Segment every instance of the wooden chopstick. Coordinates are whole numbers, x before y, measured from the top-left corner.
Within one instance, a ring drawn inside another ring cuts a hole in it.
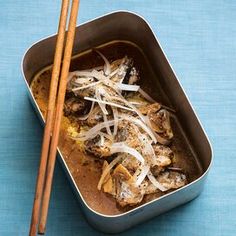
[[[68,30],[66,42],[64,55],[63,59],[62,70],[59,84],[59,88],[57,100],[56,109],[55,120],[52,135],[52,139],[50,147],[48,163],[47,168],[47,174],[42,202],[41,216],[38,229],[38,233],[44,234],[46,225],[50,197],[52,184],[53,175],[55,164],[58,143],[60,130],[60,126],[62,118],[66,89],[67,83],[67,79],[69,71],[70,64],[73,44],[74,42],[75,30],[77,18],[79,4],[79,0],[73,0],[72,3],[71,11]]]
[[[53,119],[55,107],[55,103],[58,85],[58,80],[60,72],[62,55],[63,51],[64,42],[66,26],[68,12],[69,4],[69,0],[63,0],[62,3],[60,16],[60,20],[58,28],[58,33],[55,52],[50,87],[49,99],[48,103],[46,119],[46,123],[45,125],[42,146],[40,162],[38,173],[35,193],[33,206],[32,213],[30,229],[29,235],[32,236],[36,235],[37,231],[37,227],[40,209],[40,205],[43,191],[43,185],[44,187],[46,169],[48,156],[49,147],[51,136],[51,131],[53,123]]]

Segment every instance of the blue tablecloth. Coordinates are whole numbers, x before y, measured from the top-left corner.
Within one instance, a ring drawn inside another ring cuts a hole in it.
[[[183,206],[173,210],[126,232],[122,235],[157,235],[161,236],[178,235],[227,235],[236,235],[236,162],[235,149],[236,124],[235,120],[236,108],[236,1],[230,0],[183,1],[125,0],[121,1],[109,0],[93,0],[87,1],[81,0],[81,4],[78,23],[81,23],[108,12],[120,9],[127,9],[143,15],[150,23],[161,43],[180,80],[213,144],[215,159],[204,191],[199,198]],[[0,0],[0,235],[27,235],[29,225],[41,144],[42,129],[31,107],[26,94],[26,89],[21,75],[20,64],[23,53],[29,45],[41,38],[56,32],[60,7],[60,1],[36,0]],[[61,168],[57,164],[49,213],[47,235],[65,236],[80,235],[102,235],[89,226],[82,214],[79,206]]]

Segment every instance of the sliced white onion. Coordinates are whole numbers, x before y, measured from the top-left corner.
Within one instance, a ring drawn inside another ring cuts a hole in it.
[[[122,157],[123,156],[119,156],[117,157],[110,163],[109,164],[104,170],[102,173],[102,174],[98,183],[98,187],[97,185],[98,190],[101,190],[102,185],[105,178],[112,168],[120,161],[121,161]]]
[[[106,104],[105,106],[101,97],[101,95],[99,89],[96,89],[95,94],[95,95],[97,99],[96,101],[100,107],[102,111],[105,115],[108,115],[108,111],[106,109]],[[86,101],[85,97],[84,98]]]
[[[123,109],[130,111],[133,111],[133,109],[120,105],[112,102],[108,102],[103,100],[98,100],[94,98],[88,97],[84,97],[85,100],[93,101],[99,103],[108,105]]]
[[[119,115],[117,108],[113,107],[112,107],[114,122],[114,124],[113,135],[116,136],[118,128],[118,120],[119,122],[118,117],[118,113]]]
[[[129,101],[129,103],[136,106],[139,106],[144,105],[142,103],[134,101]]]
[[[123,142],[119,142],[117,143],[113,143],[110,149],[111,153],[111,154],[118,153],[127,153],[133,156],[139,161],[142,163],[144,163],[144,159],[140,153],[135,149],[128,146]]]
[[[110,131],[110,126],[108,125],[106,125],[106,128],[108,135],[112,136],[111,129]],[[103,116],[103,118],[105,123],[107,124],[107,120],[108,122],[107,117],[104,113]]]
[[[168,167],[169,170],[178,171],[182,171],[182,168],[178,167]]]
[[[100,81],[96,81],[98,82],[91,83],[87,85],[79,87],[73,88],[72,91],[75,92],[76,91],[85,89],[99,84],[102,82]]]
[[[148,165],[144,165],[140,167],[142,169],[138,169],[135,173],[133,177],[136,179],[136,183],[135,181],[136,186],[139,186],[143,181],[147,175],[150,169],[150,166]]]
[[[148,178],[153,185],[157,188],[163,192],[169,190],[167,189],[162,185],[158,182],[151,172],[150,170],[147,175]]]
[[[144,134],[140,134],[138,137],[141,143],[143,143],[144,147],[142,151],[143,153],[143,155],[147,155],[152,159],[150,160],[154,160],[156,159],[156,155],[154,150],[153,147],[148,139],[148,137]],[[146,159],[147,161],[147,158]]]
[[[102,135],[107,139],[113,142],[113,136],[111,136],[106,133],[100,131],[100,132],[97,133],[100,135]]]
[[[170,142],[170,140],[168,140],[160,136],[160,135],[153,131],[153,133],[158,143],[165,145],[169,144]],[[143,116],[145,120],[148,127],[152,130],[152,126],[148,116]]]
[[[104,68],[104,72],[106,76],[110,74],[111,72],[111,66],[108,60],[101,52],[96,49],[94,51],[99,54],[104,61],[105,63]]]
[[[95,78],[99,80],[101,80],[107,78],[103,75],[102,70],[100,73],[100,71],[98,72],[97,70],[94,70],[90,71],[76,71],[71,73],[75,73],[72,75],[79,77],[90,77]]]
[[[151,97],[149,97],[151,96],[147,94],[143,89],[139,88],[139,90],[138,90],[141,95],[147,100],[150,102],[155,103],[157,102]]]
[[[110,73],[108,78],[110,79],[115,75],[117,74],[118,70],[119,69],[116,69]]]
[[[67,79],[67,83],[69,83],[74,76],[76,75],[76,71],[72,72],[69,72]]]
[[[88,131],[84,133],[80,133],[75,139],[82,140],[80,141],[85,141],[89,139],[91,139],[95,137],[96,137],[100,130],[102,130],[102,129],[107,127],[108,126],[113,126],[114,124],[114,120],[110,120],[112,121],[103,122],[98,124],[93,127]]]
[[[120,114],[119,117],[122,119],[124,119],[131,122],[135,124],[141,128],[150,136],[154,143],[158,142],[157,141],[155,136],[152,130],[148,127],[140,120],[134,117],[124,114]]]
[[[145,119],[141,112],[133,105],[128,101],[120,94],[119,93],[119,97],[114,96],[110,96],[111,101],[112,100],[116,100],[122,102],[127,106],[128,106],[132,109],[131,111],[135,112],[145,124]]]
[[[92,104],[89,112],[87,112],[89,113],[81,117],[78,117],[79,120],[87,120],[91,114],[92,114],[95,103],[96,102],[92,102]]]
[[[97,66],[95,67],[83,70],[79,70],[82,71],[86,71],[90,72],[94,70],[100,71],[98,70],[103,70],[104,66]]]
[[[104,142],[105,142],[104,136],[100,133],[99,134],[101,138],[100,145],[103,146],[104,146]]]
[[[117,86],[120,90],[125,91],[135,91],[135,92],[139,90],[140,86],[136,85],[132,85],[120,83],[118,83]]]

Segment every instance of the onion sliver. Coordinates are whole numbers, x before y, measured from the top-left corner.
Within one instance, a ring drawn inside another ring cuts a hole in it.
[[[101,97],[101,95],[99,89],[96,89],[95,94],[95,95],[97,99],[97,101],[102,111],[105,115],[108,115],[108,111],[106,110],[106,106],[105,106]]]
[[[119,97],[114,96],[110,96],[110,99],[116,100],[122,102],[127,106],[129,106],[132,110],[134,112],[139,116],[142,121],[143,119],[144,124],[146,122],[145,118],[137,108],[128,101],[120,94],[119,93]]]
[[[146,165],[142,165],[144,166],[140,167],[141,169],[141,171],[138,169],[135,173],[133,177],[136,178],[136,183],[135,181],[136,186],[139,186],[143,181],[147,175],[150,169],[150,166]]]
[[[78,71],[72,72],[73,74],[73,76],[82,77],[88,77],[92,78],[91,77],[95,78],[99,80],[106,79],[106,78],[103,74],[102,72],[98,72],[97,70],[92,70],[94,71],[89,72],[91,71]]]
[[[140,90],[138,90],[141,95],[147,100],[150,102],[155,103],[157,102],[151,97],[143,90],[140,88],[138,89]]]
[[[108,78],[110,79],[115,75],[117,74],[118,70],[119,69],[116,69],[110,73]]]
[[[120,143],[113,143],[113,144],[110,149],[111,153],[111,154],[118,153],[127,153],[133,156],[139,161],[142,163],[144,163],[144,159],[140,153],[135,149],[128,146],[123,142],[118,142]]]
[[[89,112],[87,112],[89,113],[81,117],[78,117],[79,120],[87,120],[93,111],[93,110],[95,103],[96,102],[92,102],[92,104]]]
[[[114,120],[110,120],[112,121],[103,122],[98,124],[93,127],[88,131],[84,133],[79,134],[75,139],[82,140],[80,141],[85,141],[89,139],[91,139],[95,137],[96,137],[100,130],[102,130],[102,129],[107,127],[108,126],[113,126],[114,124]]]
[[[113,107],[112,108],[114,120],[114,126],[113,135],[115,136],[117,134],[118,126],[118,112],[117,108]]]
[[[157,142],[163,145],[169,145],[170,141],[170,140],[164,138],[159,135],[160,134],[155,133],[155,135]]]
[[[134,91],[135,92],[139,90],[140,86],[136,85],[131,85],[120,83],[117,84],[117,85],[120,90],[127,91]]]
[[[96,81],[98,82],[91,83],[87,85],[79,87],[73,88],[72,91],[75,92],[76,91],[85,89],[99,84],[102,82],[100,81]]]
[[[117,157],[110,163],[109,164],[104,170],[102,174],[98,183],[98,187],[97,185],[98,190],[101,190],[102,185],[105,178],[109,172],[122,158],[122,156],[119,156]]]
[[[109,75],[111,72],[111,66],[108,60],[101,52],[96,49],[94,49],[95,52],[99,54],[104,61],[105,63],[104,67],[104,71],[105,75]]]
[[[154,160],[156,159],[156,155],[154,150],[153,147],[149,141],[147,136],[144,134],[139,134],[138,139],[139,137],[140,142],[144,144],[144,148],[142,149],[142,153],[145,157],[146,155],[152,158],[151,159],[152,162],[154,158]],[[148,161],[150,160],[147,160],[147,157],[146,160]]]
[[[157,188],[163,192],[169,190],[167,189],[159,183],[150,171],[149,171],[147,175],[148,178],[153,185]]]
[[[106,125],[106,128],[108,135],[112,136],[111,129],[110,131],[110,126],[108,125]],[[104,113],[103,115],[104,123],[107,124],[107,120],[108,122],[107,117]]]
[[[100,131],[100,132],[97,134],[102,135],[107,139],[111,141],[113,141],[113,136],[111,136],[106,133]]]
[[[99,134],[101,138],[100,145],[103,146],[105,141],[104,137],[101,132],[100,134],[99,132]]]
[[[120,105],[112,102],[102,101],[104,100],[99,100],[94,98],[88,97],[84,97],[85,100],[87,100],[96,102],[112,106],[123,109],[130,111],[133,111],[133,109]]]
[[[133,123],[140,127],[150,136],[154,143],[158,142],[157,141],[156,137],[155,136],[155,135],[152,130],[148,127],[140,120],[131,116],[123,114],[121,114],[118,116],[122,119],[124,119]]]
[[[183,169],[179,167],[168,167],[169,170],[178,171],[183,171]]]

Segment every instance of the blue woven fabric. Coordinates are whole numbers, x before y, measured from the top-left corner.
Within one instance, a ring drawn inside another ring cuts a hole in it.
[[[114,10],[127,9],[141,14],[148,20],[162,45],[213,144],[215,159],[206,184],[206,188],[199,198],[187,204],[155,218],[124,233],[123,235],[147,236],[152,235],[166,236],[175,235],[197,235],[205,236],[236,235],[236,188],[235,184],[236,174],[235,142],[236,130],[236,98],[236,2],[232,0],[181,1],[127,0],[120,1],[110,0],[92,0],[88,1],[82,0],[78,19],[80,23]],[[29,45],[41,38],[56,32],[60,7],[60,1],[34,0],[0,0],[0,236],[15,235],[27,235],[29,226],[32,205],[41,144],[42,129],[32,109],[27,97],[24,83],[21,77],[20,64],[23,53]],[[82,215],[80,208],[62,170],[58,164],[56,168],[48,222],[47,235],[60,236],[85,235],[103,235],[90,227]]]

